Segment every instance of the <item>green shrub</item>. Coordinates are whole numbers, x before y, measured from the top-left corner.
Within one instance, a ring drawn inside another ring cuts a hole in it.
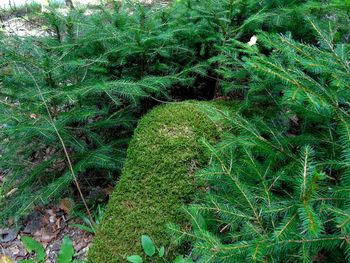
[[[101,188],[114,183],[118,177],[125,157],[125,149],[139,117],[161,100],[196,98],[209,98],[247,88],[248,72],[242,71],[241,54],[236,52],[235,39],[246,43],[257,30],[264,29],[275,32],[291,32],[299,38],[314,39],[314,34],[301,17],[305,13],[318,17],[332,17],[328,7],[341,5],[341,1],[326,1],[322,4],[304,0],[285,1],[255,0],[184,0],[174,2],[163,8],[116,2],[111,10],[101,7],[91,10],[90,15],[86,15],[85,10],[72,10],[66,16],[54,9],[44,14],[32,14],[28,16],[46,28],[46,35],[24,37],[9,36],[0,32],[0,169],[6,173],[5,181],[0,190],[0,224],[6,222],[7,217],[12,217],[17,221],[37,205],[45,205],[58,199],[65,194],[79,195],[70,187],[74,181],[82,184],[83,196],[90,192],[83,186],[100,184]]]
[[[185,227],[188,222],[180,208],[191,201],[198,185],[195,183],[194,176],[195,171],[207,163],[209,157],[199,140],[202,137],[206,137],[209,141],[214,142],[219,138],[220,128],[203,113],[201,108],[210,108],[207,103],[194,103],[184,102],[158,107],[141,119],[128,149],[127,159],[121,177],[109,202],[105,215],[89,252],[89,262],[125,262],[128,255],[141,254],[140,236],[145,235],[151,236],[155,243],[169,246],[169,238],[166,232],[166,223],[175,222]]]
[[[113,10],[98,8],[89,15],[85,15],[84,10],[72,10],[67,16],[55,11],[42,14],[39,21],[47,28],[48,35],[22,38],[0,34],[0,169],[6,173],[4,184],[0,187],[0,224],[6,222],[7,217],[13,217],[16,222],[35,206],[48,204],[67,194],[78,195],[70,187],[74,181],[93,186],[102,176],[102,187],[115,181],[123,164],[127,144],[139,118],[161,100],[167,100],[204,97],[208,98],[228,94],[240,97],[247,95],[249,99],[245,101],[251,114],[259,114],[272,123],[284,123],[281,127],[288,131],[290,124],[289,104],[276,98],[284,97],[283,83],[263,77],[242,61],[244,56],[254,55],[258,48],[246,46],[249,39],[260,30],[290,34],[296,39],[318,46],[317,31],[303,18],[307,15],[328,25],[336,21],[340,28],[331,40],[338,43],[348,32],[349,0],[312,1],[304,0],[183,0],[174,2],[165,8],[151,7],[135,4],[115,3]],[[294,55],[294,51],[273,63],[285,66]],[[274,54],[267,43],[261,50],[262,54]],[[269,71],[269,64],[275,56],[269,56],[263,64]],[[252,74],[258,82],[253,84],[249,80]],[[294,72],[289,81],[300,76]],[[89,189],[83,189],[83,195],[88,195]],[[318,68],[308,76],[318,73]],[[262,62],[253,60],[253,65]],[[278,107],[271,106],[277,101]],[[299,71],[304,71],[304,64]]]
[[[73,10],[66,16],[55,10],[44,14],[37,14],[37,19],[49,33],[45,36],[30,36],[23,38],[0,33],[0,162],[0,170],[6,172],[5,180],[0,189],[0,224],[4,224],[10,216],[17,221],[37,205],[45,205],[60,198],[65,194],[77,195],[78,191],[69,191],[75,177],[80,184],[96,186],[96,182],[102,183],[101,188],[114,183],[123,164],[126,147],[139,116],[155,105],[157,99],[170,100],[168,94],[171,87],[175,85],[179,88],[192,85],[194,77],[189,75],[193,64],[193,52],[190,47],[178,43],[174,34],[174,29],[162,20],[163,10],[124,3],[117,4],[113,10],[95,9],[90,16],[85,15],[83,10]],[[88,195],[89,189],[82,187],[83,195]],[[99,177],[107,180],[95,180]]]
[[[195,235],[194,253],[201,262],[349,262],[350,206],[349,188],[350,156],[349,152],[350,138],[350,69],[349,65],[350,49],[345,36],[336,28],[343,25],[337,19],[350,20],[346,12],[335,13],[331,21],[326,19],[320,20],[307,19],[318,36],[318,46],[297,42],[289,35],[283,35],[262,33],[258,35],[259,50],[255,48],[255,54],[246,57],[244,65],[252,77],[246,100],[235,117],[227,119],[233,130],[217,147],[208,146],[215,158],[209,167],[199,173],[199,177],[210,183],[209,191],[205,199],[188,209],[193,221],[193,230],[190,235]],[[180,236],[186,236],[181,231]]]

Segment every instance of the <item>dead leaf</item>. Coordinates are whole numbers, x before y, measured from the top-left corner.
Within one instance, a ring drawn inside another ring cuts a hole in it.
[[[41,211],[35,211],[33,212],[25,218],[23,233],[30,234],[32,235],[38,231],[40,231],[45,225],[45,220],[43,220],[43,215],[45,214]]]
[[[57,230],[61,229],[61,222],[62,218],[58,218],[55,224]]]
[[[58,231],[54,232],[52,232],[47,229],[44,228],[39,231],[35,232],[34,236],[38,238],[39,238],[40,242],[42,242],[46,244],[49,243],[57,237]]]
[[[18,231],[13,229],[11,229],[5,228],[7,229],[0,229],[0,243],[6,243],[15,240],[18,234]]]
[[[73,200],[70,198],[65,198],[63,199],[62,199],[59,205],[59,208],[65,212],[66,214],[70,214],[72,211],[75,205]]]
[[[112,185],[108,185],[107,187],[102,190],[103,192],[106,196],[110,196],[113,192],[114,191],[114,187]]]
[[[10,227],[14,224],[14,220],[11,216],[8,220],[8,226]]]

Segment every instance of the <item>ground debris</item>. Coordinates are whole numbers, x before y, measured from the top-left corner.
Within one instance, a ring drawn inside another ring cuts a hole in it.
[[[18,231],[12,229],[8,229],[9,228],[5,229],[0,229],[0,244],[3,243],[5,243],[15,240],[18,234]]]
[[[52,263],[57,262],[57,257],[64,237],[68,237],[72,240],[75,252],[75,259],[80,260],[85,260],[89,246],[92,240],[93,235],[84,231],[79,228],[69,226],[66,217],[66,212],[58,207],[48,207],[46,208],[38,208],[24,219],[22,229],[18,231],[8,228],[1,230],[0,228],[0,256],[6,256],[15,262],[26,259],[31,259],[31,255],[26,250],[21,240],[21,236],[29,236],[40,242],[45,249],[47,257],[45,263]]]

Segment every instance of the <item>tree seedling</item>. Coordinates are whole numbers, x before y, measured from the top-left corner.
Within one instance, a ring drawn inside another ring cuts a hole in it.
[[[156,247],[154,243],[150,237],[146,235],[142,235],[141,240],[141,245],[145,254],[147,255],[146,259],[150,261],[150,262],[154,262],[153,261],[152,259],[156,259],[156,258],[160,259],[164,262],[168,262],[165,257],[165,247],[163,246],[159,247],[161,248]],[[140,263],[147,262],[139,255],[132,255],[127,257],[127,261],[133,263]],[[185,257],[181,255],[182,256],[178,256],[174,259],[173,263],[193,263],[193,260],[190,258],[185,258]]]
[[[43,245],[34,239],[30,237],[24,235],[21,239],[25,247],[29,253],[34,253],[35,256],[34,259],[22,260],[21,263],[40,263],[45,262],[46,258],[46,254]],[[57,260],[57,263],[82,263],[82,261],[79,261],[73,260],[74,253],[74,249],[73,244],[70,238],[66,237],[64,237],[60,249]]]

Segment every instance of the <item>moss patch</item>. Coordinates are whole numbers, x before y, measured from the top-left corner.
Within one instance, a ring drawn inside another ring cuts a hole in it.
[[[171,221],[181,225],[187,222],[180,208],[185,204],[190,202],[197,187],[194,181],[193,172],[207,164],[208,157],[203,146],[199,141],[200,137],[205,137],[210,141],[214,142],[219,138],[220,128],[207,117],[200,108],[204,106],[211,107],[209,103],[189,102],[175,104],[170,104],[158,107],[143,117],[136,129],[128,150],[127,158],[121,178],[117,185],[106,210],[106,214],[89,252],[88,261],[93,263],[118,262],[126,262],[125,257],[137,253],[141,254],[140,238],[142,234],[147,234],[158,244],[168,244],[169,240],[165,225]]]

